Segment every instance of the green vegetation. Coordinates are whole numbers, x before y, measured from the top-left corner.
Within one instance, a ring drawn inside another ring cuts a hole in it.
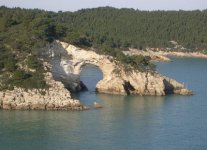
[[[147,47],[153,47],[164,48],[174,46],[168,41],[175,41],[179,44],[187,48],[192,50],[203,49],[207,47],[207,11],[201,11],[197,10],[193,11],[151,11],[153,12],[146,11],[142,11],[131,9],[117,9],[109,7],[105,7],[103,8],[87,9],[81,10],[69,15],[70,17],[61,21],[61,18],[68,15],[68,12],[57,14],[58,21],[66,24],[74,30],[76,30],[85,35],[91,40],[93,47],[98,47],[102,45],[106,45],[114,48],[125,48],[132,47],[141,49],[145,49]]]
[[[206,55],[207,55],[207,50],[203,50],[202,53]]]
[[[40,58],[40,49],[48,42],[53,40],[52,29],[53,25],[48,18],[48,15],[42,11],[38,10],[23,10],[18,8],[16,9],[9,9],[1,6],[0,11],[0,71],[0,90],[13,89],[14,86],[23,88],[28,89],[36,88],[37,89],[44,89],[49,87],[44,80],[44,74],[43,76],[44,70]]]
[[[56,39],[82,47],[93,47],[97,53],[111,55],[127,67],[127,69],[132,68],[142,71],[150,70],[154,70],[155,66],[150,63],[150,58],[142,56],[125,56],[121,51],[130,47],[142,50],[148,47],[159,48],[174,47],[171,41],[175,41],[189,50],[195,51],[207,49],[207,11],[151,11],[153,12],[130,9],[117,9],[109,7],[90,9],[84,9],[73,13],[71,12],[60,12],[56,13],[52,12],[35,9],[35,10],[15,8],[11,9],[4,7],[0,7],[0,82],[0,90],[5,89],[11,89],[15,86],[22,87],[27,89],[34,88],[47,88],[43,75],[44,71],[41,59],[42,57],[41,53],[45,45]]]
[[[39,89],[43,89],[48,88],[48,86],[44,80],[44,76],[43,75],[44,71],[42,67],[42,65],[40,61],[38,61],[37,57],[31,56],[30,56],[27,58],[19,57],[10,52],[10,50],[4,47],[3,49],[1,46],[0,51],[1,55],[0,56],[0,90],[4,90],[9,89],[11,90],[15,87],[13,86],[20,87],[27,89],[31,89],[34,88]],[[23,65],[25,60],[27,60],[27,61],[26,65],[31,69],[25,70],[24,70],[17,64],[19,64]],[[32,69],[34,69],[34,71],[29,71]]]

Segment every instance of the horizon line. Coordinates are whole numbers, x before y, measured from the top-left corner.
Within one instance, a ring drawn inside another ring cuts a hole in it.
[[[76,10],[52,10],[40,8],[29,8],[17,6],[11,6],[1,5],[0,7],[5,7],[11,9],[19,8],[21,9],[34,10],[36,9],[45,11],[54,12],[76,12],[82,10],[91,9],[106,8],[112,8],[120,10],[123,9],[132,9],[136,11],[147,11],[151,12],[158,11],[167,11],[165,12],[170,11],[202,11],[200,12],[205,11],[207,10],[207,8],[203,9],[198,9],[200,8],[196,9],[150,9],[146,10],[148,9],[143,9],[128,7],[117,7],[111,6],[105,5],[107,6],[90,7],[81,8]]]

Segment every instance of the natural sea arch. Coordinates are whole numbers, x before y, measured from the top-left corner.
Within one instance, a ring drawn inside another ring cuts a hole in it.
[[[93,84],[91,83],[85,86],[92,86],[95,91],[95,85],[98,92],[101,93],[113,94],[130,95],[156,95],[177,94],[188,95],[193,93],[187,89],[180,83],[174,80],[161,75],[158,73],[145,72],[141,72],[133,70],[132,72],[126,71],[122,65],[121,65],[110,56],[104,55],[100,55],[95,52],[82,49],[66,43],[56,41],[53,45],[50,45],[49,50],[52,62],[52,72],[55,80],[61,81],[70,92],[79,92],[82,88],[80,76],[80,74],[85,65],[90,64],[94,64],[92,65],[98,66],[103,73],[103,79],[97,83]]]
[[[95,65],[91,64],[87,64],[83,66],[82,66],[80,74],[80,81],[82,81],[82,83],[86,86],[88,91],[91,92],[95,92],[97,83],[101,80],[103,79],[103,73],[99,67]]]

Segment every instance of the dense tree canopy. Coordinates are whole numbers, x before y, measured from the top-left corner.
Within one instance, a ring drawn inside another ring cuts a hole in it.
[[[68,14],[66,13],[57,13],[58,22],[66,23],[69,27],[87,36],[92,40],[93,46],[105,44],[114,47],[133,47],[137,48],[154,47],[169,47],[173,45],[168,41],[176,41],[180,44],[189,49],[195,50],[196,48],[201,49],[207,48],[207,12],[198,10],[192,11],[150,11],[142,11],[131,9],[117,9],[108,7],[104,7],[104,8],[86,9],[78,11],[70,15],[70,17],[66,19],[62,19]]]
[[[149,58],[142,56],[125,56],[121,51],[130,47],[140,49],[144,49],[148,47],[161,48],[173,47],[174,45],[169,41],[175,41],[187,48],[189,50],[200,50],[207,49],[207,11],[201,11],[197,10],[193,11],[142,11],[131,9],[117,9],[109,7],[86,9],[74,12],[60,12],[56,13],[52,12],[35,9],[34,10],[15,8],[12,9],[1,6],[0,11],[0,89],[11,89],[15,86],[26,88],[47,88],[43,75],[44,71],[41,56],[41,51],[47,43],[49,43],[56,39],[74,44],[83,47],[91,47],[99,53],[111,55],[128,67],[129,66],[140,70],[142,71],[151,70],[155,67],[150,62]]]

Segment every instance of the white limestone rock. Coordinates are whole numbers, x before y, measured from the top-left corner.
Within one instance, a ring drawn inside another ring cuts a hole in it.
[[[151,95],[155,95],[178,94],[192,94],[192,92],[186,89],[187,91],[183,93],[184,86],[178,82],[161,75],[159,73],[141,72],[137,71],[127,72],[124,70],[123,66],[114,60],[113,61],[113,57],[104,55],[100,55],[93,51],[85,50],[63,42],[57,41],[50,46],[50,51],[56,55],[53,55],[53,61],[58,55],[60,59],[54,61],[57,63],[53,63],[53,67],[55,71],[53,72],[54,76],[58,76],[56,73],[58,72],[60,76],[68,79],[69,89],[74,89],[79,90],[81,89],[80,84],[80,79],[79,75],[84,66],[88,64],[92,64],[100,68],[103,73],[103,79],[97,83],[96,88],[98,92],[103,93],[120,94],[124,95],[128,94]],[[56,69],[62,70],[61,75]],[[59,81],[66,82],[63,78]]]
[[[14,88],[14,90],[10,91],[1,91],[0,94],[0,108],[5,109],[14,109],[33,110],[63,110],[61,109],[68,110],[74,110],[72,109],[81,110],[83,109],[83,105],[77,100],[73,100],[70,95],[70,93],[64,86],[61,82],[57,81],[56,81],[52,78],[52,74],[48,72],[45,75],[46,82],[51,86],[48,90],[37,90],[35,89],[26,91],[26,90],[19,88]],[[43,91],[45,94],[42,95]]]

